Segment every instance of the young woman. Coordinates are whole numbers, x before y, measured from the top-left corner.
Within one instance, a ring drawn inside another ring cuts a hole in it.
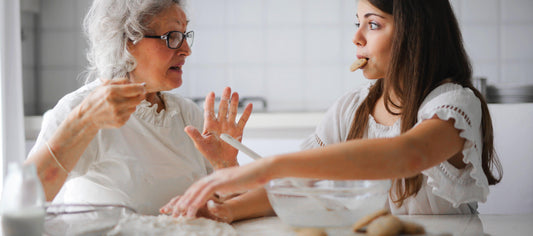
[[[471,214],[476,212],[478,202],[485,202],[489,190],[488,186],[500,182],[502,171],[494,152],[491,118],[484,98],[471,84],[471,67],[462,43],[462,39],[458,24],[448,0],[359,0],[357,12],[357,31],[352,39],[357,48],[357,57],[367,59],[367,64],[362,69],[365,77],[376,81],[372,85],[345,95],[330,108],[313,136],[305,141],[304,146],[310,150],[266,158],[244,166],[221,170],[202,179],[191,186],[184,195],[175,198],[160,210],[164,213],[193,216],[202,209],[214,193],[226,193],[258,189],[220,204],[208,204],[209,216],[228,221],[272,213],[262,186],[273,178],[296,177],[331,179],[394,179],[389,195],[388,208],[395,214]],[[497,167],[498,177],[492,174],[493,167]]]

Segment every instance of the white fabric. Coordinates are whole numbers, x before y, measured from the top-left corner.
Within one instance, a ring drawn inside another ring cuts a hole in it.
[[[3,160],[0,163],[0,193],[2,189],[3,178],[5,174],[7,163],[12,162],[22,163],[25,157],[24,138],[22,82],[21,30],[20,19],[20,5],[19,0],[2,0],[0,3],[0,131],[1,135],[0,142],[0,158]]]
[[[173,197],[181,194],[196,180],[212,172],[212,167],[206,159],[196,150],[192,141],[183,130],[185,126],[192,125],[200,129],[203,127],[203,114],[199,107],[194,103],[175,94],[162,92],[162,97],[166,105],[166,109],[157,114],[157,105],[150,107],[150,103],[143,101],[124,126],[116,129],[101,129],[81,157],[77,164],[70,174],[65,184],[54,200],[54,203],[113,203],[124,204],[134,208],[141,214],[158,214],[158,210]],[[44,115],[41,131],[31,152],[33,152],[52,136],[54,132],[70,111],[80,103],[101,82],[95,81],[62,98],[55,107]]]
[[[477,202],[485,202],[489,191],[488,183],[481,166],[482,137],[481,132],[481,103],[471,90],[456,84],[448,83],[438,87],[427,96],[419,109],[417,126],[425,120],[436,116],[443,120],[455,119],[455,129],[461,130],[460,136],[467,139],[462,152],[464,161],[467,165],[464,169],[457,169],[447,161],[422,172],[424,179],[422,187],[416,196],[412,196],[405,200],[402,208],[397,208],[389,198],[388,205],[394,214],[468,214],[475,213],[477,208]],[[303,142],[301,148],[308,149],[346,141],[356,110],[369,93],[369,86],[357,91],[348,93],[339,99],[328,111],[314,133]],[[382,138],[399,136],[401,132],[401,122],[399,118],[392,126],[387,126],[377,123],[370,114],[367,132],[364,138]]]

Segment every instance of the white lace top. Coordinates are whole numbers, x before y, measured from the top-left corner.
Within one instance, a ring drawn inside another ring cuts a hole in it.
[[[134,208],[141,214],[158,214],[158,209],[168,202],[172,197],[182,194],[196,180],[212,172],[213,168],[209,163],[196,149],[192,141],[183,130],[186,125],[193,125],[199,129],[203,128],[203,113],[196,104],[175,94],[162,92],[162,97],[167,107],[157,114],[157,105],[151,106],[149,102],[143,101],[124,126],[114,129],[104,129],[100,130],[84,152],[54,201],[54,203],[113,203],[124,204]],[[36,143],[31,152],[33,152],[51,137],[60,124],[70,112],[75,107],[101,82],[95,81],[62,98],[55,107],[44,115],[42,127]]]
[[[461,130],[460,136],[466,139],[462,153],[464,157],[463,161],[468,165],[462,169],[456,168],[446,161],[439,164],[422,172],[424,178],[422,187],[416,196],[412,196],[405,200],[402,208],[397,208],[390,199],[387,205],[394,214],[469,214],[477,212],[477,201],[485,202],[489,191],[488,183],[481,166],[482,137],[481,132],[481,103],[471,90],[456,84],[448,83],[438,87],[427,96],[420,108],[418,114],[418,122],[415,126],[426,120],[436,116],[443,120],[455,119],[455,129]],[[308,149],[346,141],[356,110],[369,93],[369,85],[368,87],[347,94],[340,98],[327,112],[313,135],[307,138],[302,144],[302,149]],[[364,138],[381,138],[398,136],[401,132],[399,119],[391,126],[386,126],[378,123],[370,116],[367,133]]]

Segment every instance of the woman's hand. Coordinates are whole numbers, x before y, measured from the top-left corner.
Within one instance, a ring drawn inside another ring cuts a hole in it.
[[[238,150],[220,139],[220,134],[225,133],[230,135],[240,141],[242,140],[243,130],[252,111],[252,104],[248,104],[244,110],[238,122],[236,121],[239,99],[239,95],[235,91],[231,96],[231,89],[227,86],[223,91],[218,112],[218,116],[215,116],[214,105],[216,95],[212,92],[207,95],[204,104],[204,128],[202,134],[195,128],[191,126],[186,127],[185,131],[193,141],[197,149],[208,159],[215,169],[238,166],[237,158]]]
[[[271,157],[265,159],[259,160],[244,166],[227,168],[218,170],[210,175],[203,178],[191,185],[183,195],[173,199],[159,210],[163,213],[170,214],[174,216],[185,215],[189,217],[195,217],[202,213],[203,209],[207,206],[212,215],[216,206],[216,204],[210,209],[207,203],[216,193],[226,195],[233,193],[238,193],[260,187],[267,183],[273,176],[270,171],[275,169],[272,165]],[[227,212],[228,219],[232,219],[231,212]],[[219,217],[225,214],[218,212]],[[221,207],[218,211],[223,211]]]
[[[105,80],[102,85],[89,94],[78,107],[78,118],[87,118],[97,129],[110,128],[116,128],[120,127],[126,123],[132,113],[136,110],[136,106],[143,100],[145,99],[146,91],[144,83],[132,83],[126,79],[118,79],[116,80]]]
[[[202,217],[222,222],[229,223],[233,222],[233,216],[231,211],[227,205],[221,200],[213,196],[207,202],[203,207],[198,210],[196,217]],[[178,212],[173,210],[177,202],[182,196],[178,196],[173,199],[159,210],[161,214],[171,214],[174,212]]]

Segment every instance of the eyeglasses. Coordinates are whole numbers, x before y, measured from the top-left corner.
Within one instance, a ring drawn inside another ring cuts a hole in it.
[[[159,39],[166,40],[167,47],[171,49],[177,49],[181,47],[185,39],[190,47],[192,47],[194,37],[194,33],[195,32],[191,31],[185,33],[178,31],[171,31],[161,36],[151,36],[145,35],[144,38],[155,38]]]

